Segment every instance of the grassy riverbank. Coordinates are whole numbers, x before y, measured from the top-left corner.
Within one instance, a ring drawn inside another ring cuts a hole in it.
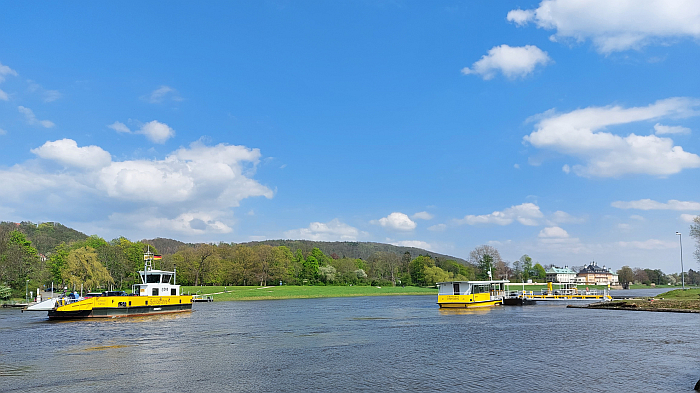
[[[402,287],[345,286],[285,286],[256,287],[252,286],[209,286],[203,287],[185,286],[181,287],[182,293],[201,294],[213,294],[214,301],[247,300],[262,300],[308,298],[343,297],[372,296],[405,295],[437,295],[437,288]]]
[[[588,305],[588,308],[595,308],[625,310],[651,311],[688,312],[700,312],[700,289],[694,288],[692,289],[677,289],[660,294],[653,298],[617,300],[617,301],[596,303]]]

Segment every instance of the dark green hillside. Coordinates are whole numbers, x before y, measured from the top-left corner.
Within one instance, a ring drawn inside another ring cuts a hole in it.
[[[165,255],[169,254],[173,254],[179,250],[183,246],[188,245],[188,244],[177,240],[165,238],[157,238],[148,240],[147,239],[141,240],[141,243],[149,244],[157,249],[159,253]]]
[[[355,259],[358,258],[366,260],[376,253],[381,252],[392,253],[402,257],[408,251],[413,259],[420,255],[428,255],[441,261],[452,260],[463,264],[467,264],[464,259],[428,251],[423,249],[411,247],[404,247],[387,244],[371,242],[331,242],[300,240],[268,240],[264,241],[249,242],[240,244],[252,246],[263,244],[275,247],[281,246],[285,246],[294,251],[300,248],[305,255],[311,252],[312,248],[318,248],[325,254],[331,256],[334,254],[338,257],[342,258],[346,257]]]
[[[31,242],[32,246],[36,248],[39,253],[46,255],[53,251],[55,247],[63,242],[67,244],[72,242],[86,239],[87,235],[83,233],[55,222],[48,222],[37,224],[30,222],[13,223],[11,222],[1,222],[0,225],[1,226],[10,230],[17,230],[26,235],[27,239]]]

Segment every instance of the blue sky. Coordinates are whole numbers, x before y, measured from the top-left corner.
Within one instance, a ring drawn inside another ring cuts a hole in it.
[[[0,220],[55,221],[107,239],[169,237],[184,241],[231,242],[278,238],[369,241],[415,246],[464,258],[477,246],[490,243],[510,262],[527,253],[542,264],[581,265],[593,260],[616,269],[626,265],[680,272],[677,230],[684,234],[685,268],[697,268],[687,227],[700,210],[697,181],[700,169],[700,76],[700,10],[693,1],[549,1],[536,2],[399,1],[138,2],[99,4],[83,2],[6,5],[0,17]]]

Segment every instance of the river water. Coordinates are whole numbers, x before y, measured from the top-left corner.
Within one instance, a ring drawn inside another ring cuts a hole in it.
[[[47,392],[225,392],[428,391],[469,392],[691,392],[700,375],[699,314],[688,314],[576,309],[567,309],[563,303],[553,302],[521,307],[495,307],[470,311],[439,310],[434,296],[371,297],[199,303],[194,305],[195,312],[185,314],[121,319],[49,322],[44,314],[0,308],[0,392],[36,391]]]

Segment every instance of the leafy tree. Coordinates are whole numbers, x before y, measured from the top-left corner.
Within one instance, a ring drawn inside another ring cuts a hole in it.
[[[336,274],[336,270],[333,266],[329,265],[325,266],[323,266],[319,267],[319,276],[322,282],[327,283],[332,283],[335,279]]]
[[[39,260],[37,251],[22,232],[15,230],[10,230],[6,228],[0,228],[0,283],[5,283],[17,290],[21,289],[25,287],[25,280],[29,278],[31,273],[39,269]]]
[[[533,267],[531,275],[538,280],[540,282],[545,280],[546,278],[546,271],[542,265],[538,263],[536,263]]]
[[[317,262],[319,266],[324,266],[329,265],[332,258],[329,257],[324,254],[319,248],[316,247],[311,250],[310,256],[314,258]]]
[[[646,284],[647,285],[651,282],[645,270],[644,270],[640,268],[634,268],[633,270],[635,282],[640,283]]]
[[[426,280],[425,272],[425,268],[430,267],[435,267],[435,263],[433,259],[428,256],[419,256],[412,260],[409,266],[409,272],[411,279],[414,284],[421,285],[427,285],[428,283]]]
[[[66,259],[66,264],[62,274],[62,278],[66,283],[71,284],[73,288],[78,288],[82,284],[86,290],[90,290],[98,288],[106,284],[113,283],[113,279],[105,267],[99,262],[97,252],[91,247],[81,247],[70,252]]]
[[[654,270],[650,269],[644,269],[645,274],[646,273],[649,283],[653,283],[657,285],[664,285],[668,283],[668,278],[667,280],[666,276],[661,270],[657,269]]]
[[[425,266],[423,271],[425,283],[430,286],[434,285],[439,282],[450,281],[452,278],[450,273],[436,266]]]
[[[519,260],[522,271],[522,281],[525,282],[532,277],[532,272],[533,268],[532,263],[532,258],[526,254],[522,256]]]
[[[12,294],[12,289],[13,288],[2,285],[0,285],[0,299],[1,299],[5,300],[10,298]]]
[[[475,279],[475,275],[474,270],[471,266],[467,266],[452,260],[447,261],[443,262],[441,268],[446,271],[452,274],[455,280],[466,281]]]
[[[483,245],[476,248],[470,252],[469,263],[476,266],[476,277],[480,280],[486,280],[490,277],[488,273],[493,267],[503,262],[502,261],[500,254],[496,248],[488,245]]]
[[[490,274],[492,270],[494,258],[489,254],[484,254],[478,262],[477,267],[477,280],[488,280],[492,278]]]
[[[317,280],[319,273],[319,263],[317,259],[313,255],[309,255],[302,263],[302,279],[308,280],[310,282],[314,282]]]
[[[618,279],[620,283],[623,287],[627,287],[628,285],[634,281],[634,273],[632,269],[628,266],[625,265],[620,269],[617,271],[618,277]]]
[[[66,261],[70,251],[68,247],[65,243],[61,243],[56,247],[54,251],[49,258],[48,263],[49,268],[53,279],[57,282],[59,282],[63,285],[64,284],[63,277],[63,271],[66,265]]]
[[[214,283],[220,258],[216,252],[216,246],[209,244],[199,244],[194,247],[184,247],[174,255],[173,259],[178,266],[182,266],[183,275],[185,275],[190,282],[197,286],[207,283]]]

